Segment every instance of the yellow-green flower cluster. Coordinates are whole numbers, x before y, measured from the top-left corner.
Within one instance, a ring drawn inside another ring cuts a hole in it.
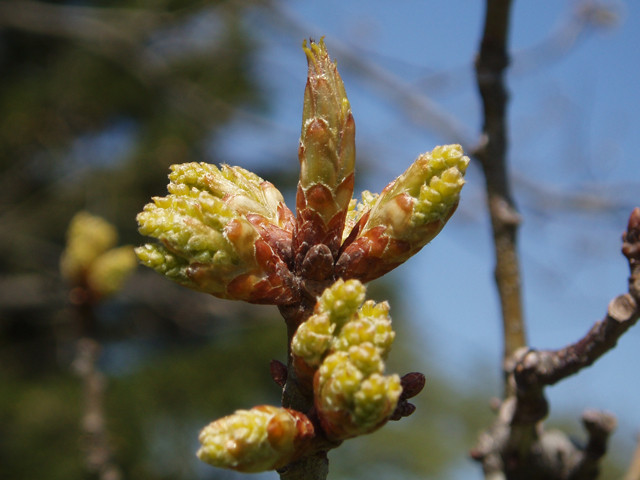
[[[384,424],[393,413],[397,405],[402,390],[399,375],[383,376],[384,364],[378,350],[370,342],[361,345],[350,347],[348,351],[338,351],[326,357],[317,374],[315,384],[316,407],[319,413],[322,425],[329,438],[340,440],[372,432]]]
[[[305,442],[314,435],[313,426],[306,416],[293,410],[264,405],[247,410],[238,410],[233,414],[213,422],[201,431],[199,440],[202,445],[196,454],[200,459],[216,467],[232,469],[243,472],[257,472],[279,468],[291,462],[304,453]]]
[[[371,212],[363,231],[384,225],[389,236],[395,239],[408,242],[414,246],[422,246],[429,242],[441,229],[423,228],[438,221],[444,224],[452,213],[460,198],[460,192],[464,184],[464,176],[470,160],[464,155],[460,145],[437,146],[432,152],[423,154],[399,177],[383,191]]]
[[[121,289],[124,282],[137,266],[136,257],[132,247],[128,246],[113,248],[117,243],[118,237],[116,228],[100,217],[82,211],[74,216],[67,231],[67,244],[61,258],[60,266],[62,275],[71,285],[88,287],[94,297],[103,298],[114,294]]]
[[[251,214],[277,228],[291,228],[289,219],[279,207],[283,202],[281,194],[273,185],[254,174],[239,167],[223,166],[219,169],[213,165],[202,163],[188,163],[171,166],[169,195],[165,197],[155,197],[137,217],[141,234],[159,239],[162,244],[146,245],[135,250],[141,262],[180,284],[224,298],[249,299],[251,287],[268,276],[261,269],[256,256],[255,243],[260,234],[248,218]],[[229,284],[240,275],[254,275],[242,282],[242,291],[229,293]]]
[[[327,289],[318,300],[314,314],[300,326],[292,342],[292,353],[303,359],[308,366],[317,370],[314,381],[315,404],[324,430],[331,439],[340,440],[370,432],[384,424],[396,407],[401,391],[400,380],[397,375],[384,376],[384,361],[391,347],[395,335],[391,328],[391,320],[388,315],[389,307],[387,301],[377,304],[371,300],[364,302],[365,288],[358,280],[338,280],[333,286]]]

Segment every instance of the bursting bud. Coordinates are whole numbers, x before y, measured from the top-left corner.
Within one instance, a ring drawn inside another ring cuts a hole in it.
[[[322,38],[319,43],[311,41],[308,47],[304,41],[303,47],[308,63],[308,77],[304,96],[302,129],[298,154],[301,168],[296,200],[297,220],[294,242],[295,263],[299,271],[305,272],[305,277],[319,281],[324,280],[331,274],[341,243],[345,220],[353,192],[355,160],[355,124],[342,80],[337,70],[336,63],[331,61]],[[305,271],[305,265],[315,264],[326,264],[327,268],[317,268],[312,271]],[[314,262],[303,263],[307,254],[317,258]]]
[[[82,210],[74,216],[69,226],[67,234],[67,246],[61,258],[60,266],[62,275],[71,285],[88,289],[93,300],[111,296],[119,291],[126,280],[136,268],[137,264],[136,256],[131,246],[112,248],[117,244],[118,236],[116,228],[101,217],[92,215]]]
[[[293,288],[293,278],[289,268],[292,261],[291,250],[291,233],[293,229],[293,216],[284,204],[281,193],[270,183],[243,168],[224,165],[220,168],[204,163],[188,163],[171,167],[168,197],[155,197],[137,217],[140,233],[160,240],[161,244],[148,244],[135,250],[141,262],[180,284],[218,297],[258,303],[284,304],[295,301],[297,294]]]
[[[340,279],[324,291],[317,301],[313,314],[308,320],[301,324],[292,340],[292,351],[294,355],[303,359],[306,364],[314,370],[318,368],[322,360],[331,349],[344,325],[356,315],[359,308],[365,300],[366,288],[357,280],[344,281]]]
[[[118,234],[116,228],[101,217],[95,216],[85,211],[81,211],[74,216],[69,225],[67,232],[67,241],[65,250],[62,255],[60,263],[61,272],[67,281],[75,284],[80,283],[94,261],[101,255],[116,245],[118,241]]]
[[[138,264],[134,250],[132,246],[125,246],[110,250],[98,257],[92,265],[87,277],[87,283],[91,290],[96,293],[102,298],[110,296],[118,292]]]
[[[385,188],[368,212],[364,213],[348,235],[342,247],[341,254],[336,266],[336,274],[344,278],[356,278],[364,282],[370,281],[386,273],[407,260],[433,239],[442,229],[457,207],[464,182],[464,177],[469,161],[458,144],[434,148],[433,152],[423,154],[399,177]]]
[[[202,430],[198,438],[202,445],[197,454],[199,459],[216,467],[232,469],[237,471],[251,473],[281,468],[302,456],[314,435],[314,426],[304,414],[293,410],[264,405],[247,410],[238,410],[233,414],[213,422]]]

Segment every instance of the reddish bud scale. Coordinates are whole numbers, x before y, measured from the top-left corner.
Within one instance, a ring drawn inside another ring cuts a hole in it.
[[[277,360],[273,359],[270,363],[270,372],[272,377],[276,384],[280,386],[280,387],[284,387],[288,376],[288,370],[287,366],[283,363]]]
[[[401,377],[401,385],[403,390],[400,398],[404,400],[412,398],[418,395],[423,389],[426,383],[425,375],[419,372],[411,372]]]
[[[293,366],[295,370],[298,384],[301,391],[309,395],[313,394],[314,377],[317,371],[317,369],[308,365],[303,358],[294,354],[292,357],[293,359]]]
[[[415,246],[408,242],[396,239],[390,236],[386,226],[375,227],[358,236],[361,228],[368,221],[368,216],[363,216],[345,242],[336,265],[336,276],[345,279],[357,279],[364,283],[371,281],[384,275],[395,268],[420,251],[424,245]],[[434,237],[440,231],[457,208],[457,203],[444,219],[431,222],[420,227],[422,235]]]

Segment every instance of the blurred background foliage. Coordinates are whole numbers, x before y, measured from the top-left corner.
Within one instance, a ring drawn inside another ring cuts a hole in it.
[[[81,449],[82,383],[71,369],[80,328],[58,268],[68,222],[78,210],[89,210],[116,225],[123,243],[141,244],[134,218],[151,196],[165,194],[169,165],[191,161],[219,162],[210,153],[219,129],[246,110],[267,111],[273,107],[252,66],[259,44],[242,20],[259,2],[185,0],[58,1],[0,0],[0,351],[0,477],[4,480],[62,480],[88,478]],[[269,360],[286,358],[285,328],[275,309],[217,300],[182,289],[151,272],[137,270],[120,294],[94,308],[98,325],[96,337],[104,348],[98,364],[109,380],[105,395],[105,420],[116,462],[126,479],[228,479],[243,476],[202,465],[195,458],[198,430],[217,417],[262,403],[279,404],[279,389],[269,377]],[[369,289],[373,298],[390,300],[398,337],[388,367],[402,374],[419,369],[427,375],[427,386],[416,402],[419,411],[411,418],[389,425],[373,435],[349,441],[331,455],[331,478],[448,478],[469,462],[464,455],[492,416],[487,404],[493,380],[479,376],[476,389],[459,391],[436,371],[425,371],[423,346],[412,344],[391,284],[379,281]],[[294,160],[289,171],[263,164],[257,172],[285,191],[294,187],[298,165]],[[617,470],[612,465],[606,478],[614,478]],[[273,472],[258,477],[277,478]]]

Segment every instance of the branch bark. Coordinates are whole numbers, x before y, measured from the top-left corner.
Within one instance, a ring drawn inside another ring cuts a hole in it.
[[[559,350],[538,351],[524,347],[517,350],[509,363],[508,377],[513,393],[501,404],[498,417],[493,425],[481,435],[477,446],[471,452],[472,457],[482,463],[486,478],[527,479],[589,480],[597,478],[599,471],[599,459],[605,454],[607,439],[616,427],[616,420],[611,414],[589,410],[583,414],[583,422],[588,438],[585,448],[576,448],[564,433],[552,430],[544,431],[542,423],[548,412],[548,406],[543,389],[589,366],[608,351],[614,348],[619,338],[640,319],[640,208],[636,208],[631,214],[627,230],[623,236],[622,252],[627,257],[630,267],[629,292],[617,297],[610,302],[605,318],[594,325],[582,339]]]
[[[81,447],[85,455],[85,464],[88,472],[100,480],[120,480],[122,476],[121,471],[113,461],[111,448],[109,444],[104,413],[104,394],[106,386],[106,379],[96,366],[101,350],[100,346],[95,340],[85,337],[79,340],[77,344],[77,355],[73,365],[76,374],[82,379],[84,392],[84,412],[81,425],[82,429]]]
[[[115,462],[113,456],[113,450],[110,444],[105,415],[104,402],[107,379],[97,366],[102,349],[98,340],[98,326],[94,311],[97,299],[96,293],[91,290],[83,279],[80,283],[69,291],[68,297],[75,310],[75,319],[78,331],[78,338],[76,346],[76,355],[71,368],[83,382],[84,410],[81,423],[81,430],[80,447],[84,455],[86,472],[93,478],[100,480],[121,480],[123,476],[119,467]]]
[[[506,164],[508,141],[506,118],[508,95],[504,82],[504,72],[509,62],[507,46],[511,0],[488,0],[486,12],[484,31],[476,64],[477,81],[484,108],[484,118],[483,131],[480,144],[473,153],[480,163],[485,175],[489,209],[493,232],[496,257],[495,277],[499,293],[502,312],[504,335],[504,351],[505,369],[508,360],[517,349],[526,345],[526,340],[521,302],[519,263],[516,246],[517,228],[521,221],[511,195]],[[508,391],[508,382],[504,389]]]
[[[530,479],[585,480],[597,478],[599,459],[605,454],[607,438],[615,428],[617,422],[611,414],[587,410],[583,415],[583,424],[589,437],[586,448],[577,448],[564,433],[554,430],[545,431],[542,422],[550,410],[543,389],[590,365],[615,345],[619,337],[635,323],[640,315],[638,307],[640,248],[640,208],[633,211],[624,240],[623,252],[629,260],[631,271],[629,294],[622,295],[611,301],[606,318],[595,325],[583,339],[560,350],[539,352],[527,347],[521,297],[519,265],[516,246],[517,230],[520,220],[511,195],[506,162],[508,143],[506,112],[508,95],[504,82],[504,71],[508,64],[507,43],[511,0],[488,0],[484,30],[476,65],[477,81],[484,108],[484,121],[481,141],[474,154],[484,170],[496,255],[495,276],[501,303],[504,333],[503,371],[505,380],[505,396],[494,424],[482,434],[477,445],[471,452],[471,457],[482,463],[485,479],[503,479],[526,480]]]

